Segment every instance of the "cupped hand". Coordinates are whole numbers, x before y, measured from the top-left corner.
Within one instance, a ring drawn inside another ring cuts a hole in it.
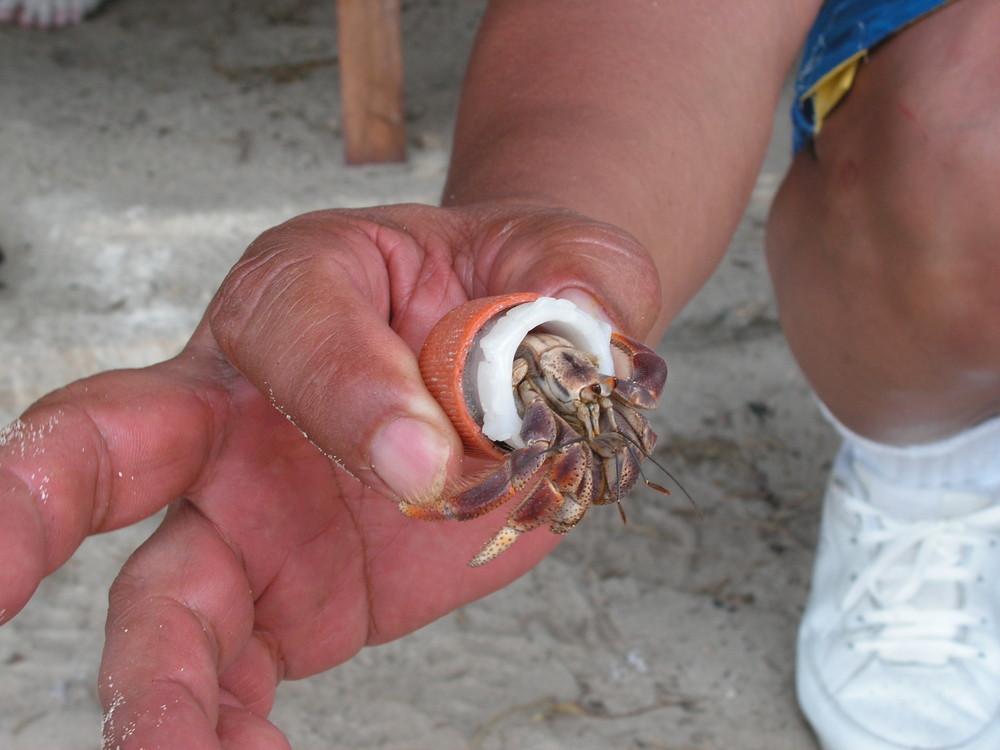
[[[518,291],[573,297],[636,338],[648,333],[659,310],[659,290],[653,265],[642,248],[622,232],[563,211],[502,205],[452,209],[404,206],[307,214],[263,234],[229,274],[188,346],[172,360],[141,370],[107,372],[47,395],[0,435],[0,623],[16,614],[43,577],[67,560],[85,536],[131,524],[170,505],[162,525],[127,562],[112,589],[100,689],[107,712],[105,736],[109,748],[271,749],[288,747],[280,732],[266,720],[278,682],[333,668],[365,646],[397,638],[519,577],[549,551],[557,538],[541,531],[527,535],[502,557],[481,569],[468,569],[466,562],[503,522],[490,516],[463,523],[413,521],[397,511],[398,499],[433,496],[462,469],[461,445],[446,417],[421,384],[415,354],[435,321],[469,298]]]

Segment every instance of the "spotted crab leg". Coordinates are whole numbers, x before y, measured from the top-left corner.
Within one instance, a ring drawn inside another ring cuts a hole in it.
[[[576,501],[576,497],[583,484],[590,482],[591,471],[588,451],[584,443],[577,441],[564,448],[548,464],[543,477],[518,506],[509,515],[506,523],[469,563],[470,567],[477,567],[491,561],[511,546],[521,534],[550,523],[553,533],[564,533],[577,523],[586,511],[586,506]]]
[[[525,410],[521,437],[525,444],[522,448],[513,451],[490,473],[478,479],[473,486],[453,494],[438,503],[416,505],[403,501],[400,505],[401,511],[410,517],[425,520],[467,520],[481,516],[508,502],[517,496],[532,492],[542,476],[542,468],[549,459],[551,446],[557,433],[557,428],[554,415],[540,399],[535,399]]]

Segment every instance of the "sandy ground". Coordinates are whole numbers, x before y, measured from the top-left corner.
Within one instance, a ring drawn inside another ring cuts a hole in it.
[[[273,717],[297,750],[391,748],[458,750],[618,749],[809,750],[816,746],[796,707],[792,688],[794,632],[806,592],[818,506],[835,439],[818,415],[779,332],[762,255],[763,222],[788,155],[783,113],[748,213],[718,274],[672,329],[662,347],[672,371],[657,424],[663,443],[657,455],[694,495],[700,515],[681,497],[638,491],[628,503],[630,524],[623,527],[614,509],[594,512],[545,563],[506,590],[457,611],[401,642],[369,650],[337,670],[283,687]],[[0,30],[0,424],[52,387],[104,368],[149,364],[179,349],[229,265],[256,234],[285,218],[313,208],[435,199],[443,181],[451,120],[464,60],[482,4],[468,0],[422,0],[404,3],[411,160],[400,166],[347,169],[341,157],[333,7],[318,0],[116,0],[86,26],[53,33]],[[72,561],[45,582],[27,609],[0,632],[0,749],[96,750],[102,713],[94,694],[108,587],[123,558],[149,533],[155,521],[89,541]]]

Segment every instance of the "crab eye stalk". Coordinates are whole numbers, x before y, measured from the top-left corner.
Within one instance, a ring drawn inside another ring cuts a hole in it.
[[[595,383],[589,385],[581,391],[580,396],[581,400],[590,402],[609,397],[614,391],[617,386],[617,378],[613,377],[606,377]]]

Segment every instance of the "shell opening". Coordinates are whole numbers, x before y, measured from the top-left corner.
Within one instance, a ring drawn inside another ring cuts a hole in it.
[[[601,373],[614,374],[615,370],[610,342],[611,326],[589,315],[568,300],[543,297],[532,302],[514,307],[491,322],[491,326],[469,353],[467,367],[473,375],[483,420],[482,427],[483,434],[492,441],[505,443],[514,448],[522,447],[520,436],[522,421],[515,402],[511,377],[515,352],[526,335],[534,329],[543,327],[549,332],[567,339],[576,347],[595,356]]]

